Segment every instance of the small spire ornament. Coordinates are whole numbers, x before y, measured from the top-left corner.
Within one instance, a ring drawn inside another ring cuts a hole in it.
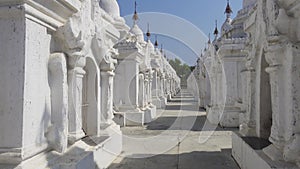
[[[158,47],[157,34],[155,37],[155,45],[154,43],[155,48],[159,48]]]
[[[135,9],[133,17],[134,22],[136,22],[140,19],[139,18],[137,11],[137,4],[135,0]]]
[[[148,41],[149,41],[151,36],[150,29],[149,28],[149,24],[148,22],[147,34],[146,32],[147,40]]]

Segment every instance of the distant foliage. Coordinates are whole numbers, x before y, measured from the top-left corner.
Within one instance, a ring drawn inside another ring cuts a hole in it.
[[[187,85],[187,78],[188,78],[190,74],[192,69],[193,68],[186,64],[184,64],[178,59],[176,58],[173,60],[169,60],[170,65],[173,67],[177,74],[181,79],[181,86],[183,87]]]

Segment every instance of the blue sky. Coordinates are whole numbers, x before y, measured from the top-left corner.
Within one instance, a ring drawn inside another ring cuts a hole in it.
[[[155,36],[153,35],[157,34],[159,43],[163,43],[164,47],[169,58],[179,57],[184,62],[190,65],[194,65],[198,56],[204,48],[204,44],[207,40],[207,37],[209,33],[213,32],[215,25],[215,20],[218,20],[218,26],[222,25],[225,19],[225,15],[224,13],[227,2],[227,0],[137,0],[138,5],[137,9],[140,14],[139,26],[145,33],[147,29],[147,23],[150,23],[150,30],[154,32],[151,39],[154,43]],[[132,22],[131,18],[134,11],[134,0],[118,0],[121,12],[121,16],[124,16],[129,26],[131,26]],[[229,0],[234,13],[233,13],[232,19],[236,14],[242,7],[242,0]],[[154,17],[150,17],[154,15],[146,12],[156,12],[169,14],[167,17],[161,17],[161,14]],[[175,22],[169,22],[169,20],[178,20]],[[197,33],[195,28],[199,29]],[[201,30],[204,33],[200,35]],[[172,32],[167,34],[166,31]],[[180,18],[186,20],[184,21],[180,19]],[[179,18],[175,18],[176,15]]]

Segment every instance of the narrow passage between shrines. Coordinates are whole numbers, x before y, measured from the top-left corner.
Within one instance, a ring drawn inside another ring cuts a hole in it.
[[[239,168],[231,156],[231,137],[232,129],[223,128],[209,124],[206,118],[206,113],[204,110],[200,110],[191,93],[186,90],[183,90],[170,101],[164,110],[158,110],[158,118],[142,127],[128,127],[122,128],[123,136],[123,152],[111,165],[108,169],[237,169]]]

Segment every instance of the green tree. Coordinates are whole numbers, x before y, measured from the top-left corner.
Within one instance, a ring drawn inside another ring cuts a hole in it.
[[[186,87],[187,83],[187,79],[189,76],[191,72],[191,67],[186,64],[183,64],[179,59],[175,58],[174,60],[169,60],[170,65],[173,67],[177,74],[181,79],[181,85],[183,88]]]

